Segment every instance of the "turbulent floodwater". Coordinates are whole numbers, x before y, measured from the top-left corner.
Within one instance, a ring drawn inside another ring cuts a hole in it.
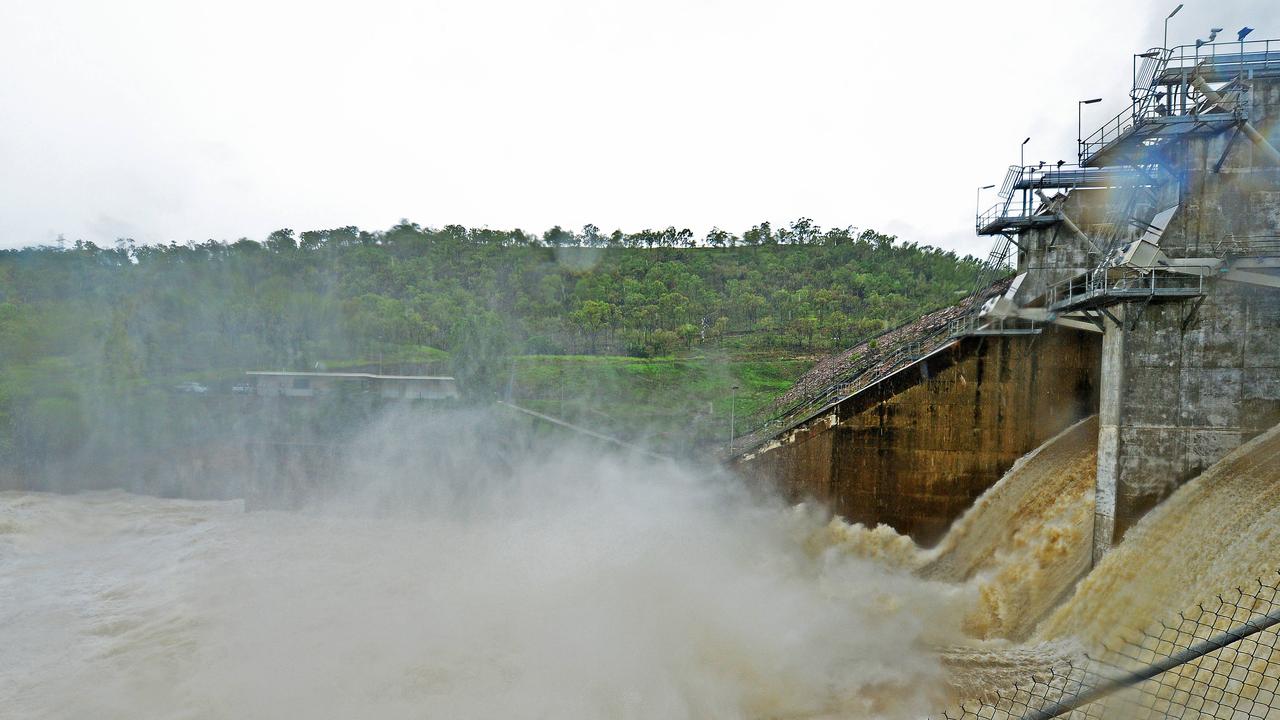
[[[1243,445],[1178,490],[1139,521],[1078,587],[1073,596],[1053,613],[1038,633],[1047,638],[1074,636],[1098,644],[1126,632],[1145,629],[1179,611],[1237,587],[1253,586],[1259,578],[1272,578],[1280,568],[1280,425]]]
[[[914,570],[918,575],[976,589],[962,627],[973,640],[944,652],[955,698],[991,698],[995,689],[1017,698],[1016,685],[1026,687],[1033,676],[1099,659],[1114,669],[1137,670],[1154,658],[1150,651],[1133,652],[1148,632],[1160,641],[1142,646],[1167,654],[1253,620],[1274,608],[1242,601],[1227,613],[1199,613],[1199,603],[1211,608],[1217,596],[1235,597],[1233,588],[1258,588],[1260,578],[1273,583],[1280,556],[1280,426],[1237,449],[1149,512],[1095,568],[1089,567],[1097,420],[1089,419],[1068,430],[1023,458],[960,519],[937,547],[925,551],[886,527],[870,529],[833,520],[819,538],[842,551]],[[1162,703],[1184,704],[1215,697],[1207,685],[1223,688],[1229,675],[1235,695],[1200,710],[1203,717],[1280,717],[1280,710],[1268,710],[1280,666],[1274,627],[1241,645],[1241,657],[1229,650],[1177,667],[1129,699],[1139,704],[1092,710],[1106,717],[1164,717]],[[988,706],[977,717],[1008,717],[1003,708]],[[1008,638],[1018,643],[978,642],[976,638]],[[1182,622],[1179,612],[1197,621]]]
[[[293,512],[244,512],[243,503],[161,499],[118,491],[65,495],[25,492],[0,493],[0,718],[694,718],[922,718],[945,704],[1024,682],[1033,671],[1060,665],[1227,589],[1275,571],[1280,524],[1280,427],[1254,440],[1185,486],[1140,522],[1097,568],[1089,570],[1097,421],[1091,417],[1024,457],[961,518],[937,547],[923,550],[886,527],[866,528],[751,492],[733,480],[660,462],[640,463],[567,449],[528,454],[518,443],[486,444],[468,423],[439,423],[410,438],[370,443],[311,508]],[[1280,659],[1267,657],[1257,672],[1271,674]]]
[[[936,707],[945,682],[935,646],[949,642],[961,619],[952,590],[844,553],[816,551],[805,542],[826,520],[752,497],[730,482],[697,476],[668,465],[636,465],[574,455],[515,469],[499,482],[479,478],[476,490],[430,493],[430,506],[373,512],[365,500],[337,500],[304,512],[244,512],[241,502],[193,502],[112,492],[71,495],[0,493],[0,718],[662,718],[917,717]],[[408,474],[430,485],[432,471]]]
[[[1023,457],[962,516],[935,547],[924,550],[886,526],[870,528],[834,519],[814,541],[852,555],[875,559],[890,566],[912,570],[921,577],[966,587],[970,595],[963,624],[965,635],[977,639],[998,638],[1020,640],[1028,637],[1040,621],[1088,569],[1091,557],[1094,476],[1096,471],[1097,418],[1085,418]]]

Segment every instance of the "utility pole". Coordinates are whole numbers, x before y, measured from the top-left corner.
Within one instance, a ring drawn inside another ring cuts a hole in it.
[[[731,388],[731,405],[730,426],[729,449],[732,454],[736,438],[736,429],[735,425],[736,415],[736,393],[740,386],[735,383]]]

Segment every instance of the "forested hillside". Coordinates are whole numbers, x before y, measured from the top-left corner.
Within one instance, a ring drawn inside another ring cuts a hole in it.
[[[347,228],[309,232],[277,231],[264,240],[145,246],[123,241],[108,249],[84,242],[0,252],[0,456],[10,460],[72,450],[96,420],[90,397],[137,399],[188,380],[213,382],[239,376],[243,370],[376,367],[455,373],[469,398],[484,401],[508,392],[533,403],[609,403],[649,404],[683,413],[683,403],[721,403],[729,384],[743,383],[746,410],[758,410],[821,353],[844,346],[932,308],[952,303],[975,282],[977,262],[868,231],[822,230],[803,219],[779,230],[764,223],[738,236],[715,229],[702,238],[676,230],[604,235],[591,225],[576,233],[556,228],[541,235],[453,226],[434,230],[405,222],[381,233]],[[711,368],[747,363],[708,386]],[[703,388],[694,398],[681,390],[687,381]],[[620,424],[628,420],[627,410],[614,408]],[[565,368],[577,381],[565,391]],[[679,404],[662,399],[668,390]]]

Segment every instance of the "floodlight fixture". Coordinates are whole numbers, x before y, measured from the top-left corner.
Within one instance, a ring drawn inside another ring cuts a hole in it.
[[[1099,102],[1103,99],[1099,96],[1098,98],[1088,99],[1078,101],[1078,131],[1077,136],[1078,156],[1082,156],[1083,152],[1082,125],[1082,107],[1086,104],[1094,104]]]
[[[982,191],[991,189],[995,187],[994,183],[988,185],[982,186],[977,189],[975,197],[975,217],[980,216],[981,201],[980,199]]]
[[[1184,5],[1180,3],[1173,10],[1166,18],[1164,21],[1164,37],[1162,45],[1162,48],[1167,49],[1168,45],[1167,37],[1168,33],[1168,26],[1169,20],[1175,16],[1183,7]]]

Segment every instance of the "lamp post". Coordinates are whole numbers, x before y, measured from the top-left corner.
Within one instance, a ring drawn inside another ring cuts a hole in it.
[[[993,183],[989,185],[982,186],[977,189],[975,199],[975,218],[980,217],[980,195],[983,190],[991,189],[995,187]]]
[[[736,383],[731,388],[731,406],[730,429],[729,448],[731,453],[733,453],[736,436],[735,428],[736,412],[736,393],[739,387]]]
[[[1078,153],[1078,163],[1083,164],[1083,150],[1082,127],[1082,109],[1084,104],[1092,104],[1100,102],[1103,98],[1092,98],[1094,99],[1078,100],[1078,135],[1077,139]]]
[[[1180,3],[1173,10],[1164,20],[1164,34],[1161,48],[1168,49],[1167,34],[1168,36],[1168,26],[1169,20],[1173,17],[1182,9],[1184,5]]]
[[[1021,144],[1020,149],[1020,163],[1018,179],[1022,181],[1026,166],[1025,161],[1025,145],[1029,142],[1031,138],[1027,136]],[[1023,194],[1023,206],[1022,211],[1024,215],[1028,214],[1029,208],[1029,197],[1028,192],[1024,187]]]

